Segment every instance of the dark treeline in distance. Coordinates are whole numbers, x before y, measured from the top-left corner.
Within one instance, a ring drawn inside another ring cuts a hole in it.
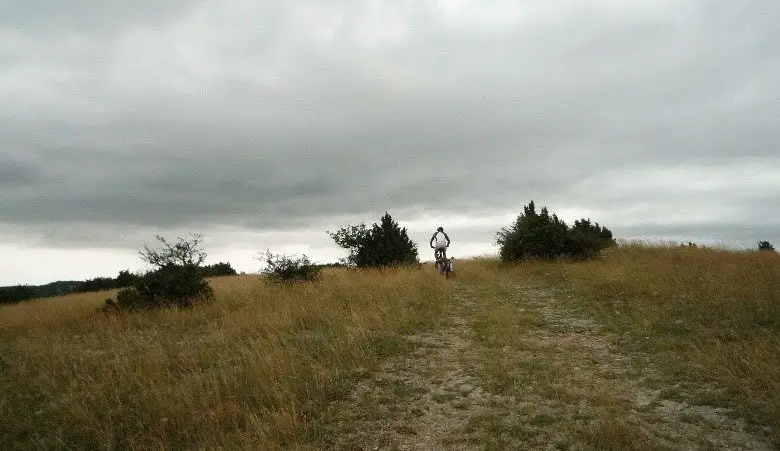
[[[133,285],[141,275],[131,273],[129,270],[121,270],[116,278],[106,277],[99,277],[82,281],[59,281],[41,285],[20,285],[0,287],[0,304],[6,304],[19,302],[31,299],[64,295],[74,293],[91,292],[122,288]],[[199,268],[202,277],[212,277],[238,274],[228,262],[220,262],[215,264],[203,266]]]

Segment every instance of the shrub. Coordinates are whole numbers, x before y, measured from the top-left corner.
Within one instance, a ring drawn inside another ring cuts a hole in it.
[[[212,299],[214,294],[211,288],[203,278],[203,273],[200,264],[205,260],[206,254],[201,248],[203,239],[201,235],[193,235],[188,239],[180,238],[174,243],[170,242],[161,236],[156,237],[161,244],[159,248],[144,247],[139,253],[144,261],[156,267],[156,269],[148,272],[133,283],[133,287],[122,290],[117,297],[117,302],[121,308],[150,308],[173,305],[180,307],[190,307],[194,301]]]
[[[574,258],[590,258],[594,257],[603,249],[615,244],[611,231],[597,223],[591,223],[589,219],[575,220],[574,226],[568,231],[569,241],[568,255]]]
[[[176,265],[170,265],[148,272],[139,278],[133,287],[129,287],[120,291],[117,296],[117,303],[122,308],[151,308],[167,306],[189,307],[196,301],[213,299],[213,291],[206,281],[200,275],[197,267]]]
[[[220,262],[215,264],[202,266],[201,268],[201,273],[203,277],[211,277],[226,276],[237,275],[236,270],[232,267],[230,263],[226,262]]]
[[[280,283],[304,281],[314,281],[320,278],[321,265],[312,264],[308,256],[304,254],[300,257],[289,256],[278,254],[274,254],[269,251],[257,258],[266,264],[266,269],[262,272],[270,280],[274,282]]]
[[[593,223],[588,219],[577,220],[571,230],[557,215],[549,213],[546,207],[542,208],[540,213],[536,213],[534,202],[532,201],[524,207],[524,211],[511,226],[501,229],[497,234],[496,242],[500,247],[500,256],[502,261],[508,262],[531,258],[551,259],[563,256],[577,259],[592,258],[601,250],[614,244],[611,231],[597,223]]]
[[[550,215],[546,207],[541,209],[541,213],[536,213],[534,204],[532,200],[528,206],[524,206],[524,211],[509,228],[503,228],[498,232],[496,241],[500,248],[500,256],[503,261],[516,261],[526,258],[542,258],[549,259],[566,253],[568,242],[568,229],[565,223],[554,214]]]
[[[759,241],[758,244],[758,250],[767,251],[775,251],[775,249],[771,243],[767,241]]]
[[[162,268],[146,273],[134,287],[141,300],[150,306],[174,305],[180,307],[187,307],[192,305],[193,301],[213,298],[213,290],[203,278],[198,267],[190,265],[182,265],[168,264]]]
[[[130,309],[137,308],[148,307],[149,305],[140,296],[137,290],[133,287],[129,287],[123,289],[119,291],[116,297],[116,302],[120,308],[126,308]]]
[[[117,288],[128,287],[126,286],[131,286],[139,279],[138,275],[130,273],[130,270],[120,270],[115,280]]]
[[[362,223],[356,226],[350,226],[344,227],[335,232],[327,232],[330,237],[341,247],[349,250],[349,256],[342,261],[349,266],[366,267],[380,267],[401,264],[419,263],[418,250],[416,245],[408,236],[406,228],[401,228],[397,222],[387,212],[382,217],[379,224],[374,223],[370,230]]]

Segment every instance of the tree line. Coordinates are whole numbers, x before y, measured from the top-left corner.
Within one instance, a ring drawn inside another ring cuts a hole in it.
[[[111,306],[126,308],[150,308],[168,305],[187,307],[197,301],[213,299],[213,293],[205,278],[214,276],[235,275],[236,271],[227,263],[203,265],[206,255],[202,247],[203,236],[198,234],[172,241],[162,236],[156,236],[157,246],[143,246],[139,253],[142,260],[153,268],[144,274],[133,274],[124,269],[114,278],[100,277],[84,281],[58,282],[39,287],[22,285],[11,287],[0,287],[0,303],[16,302],[32,298],[82,292],[121,289]],[[552,259],[563,258],[578,260],[594,258],[603,250],[615,244],[612,231],[587,217],[577,220],[570,226],[544,206],[538,213],[532,200],[510,225],[502,228],[496,233],[495,240],[501,261],[507,263],[531,259]],[[409,238],[406,228],[401,227],[387,212],[378,221],[369,227],[364,223],[342,227],[334,232],[325,232],[348,254],[336,265],[354,268],[373,268],[420,263],[417,245]],[[268,250],[256,258],[266,264],[262,274],[271,282],[286,283],[318,280],[322,269],[335,264],[323,265],[312,263],[308,256],[290,256],[275,254]],[[760,241],[759,250],[775,250],[769,242]]]
[[[14,303],[37,298],[60,296],[69,294],[101,291],[121,288],[134,285],[144,274],[134,274],[127,269],[119,271],[117,277],[98,277],[81,281],[57,281],[42,285],[17,285],[0,287],[0,304]],[[220,262],[215,264],[199,266],[198,273],[200,277],[211,277],[233,275],[238,274],[229,262]]]

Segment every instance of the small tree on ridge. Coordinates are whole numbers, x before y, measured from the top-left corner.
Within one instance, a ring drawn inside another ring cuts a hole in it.
[[[364,223],[354,226],[344,227],[335,232],[327,232],[332,239],[341,247],[349,250],[349,255],[344,261],[347,265],[359,267],[380,267],[398,264],[419,263],[417,246],[408,236],[406,228],[401,228],[397,222],[386,212],[382,217],[379,224],[374,223],[369,230]]]

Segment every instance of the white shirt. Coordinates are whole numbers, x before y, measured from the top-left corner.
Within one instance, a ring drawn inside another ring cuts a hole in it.
[[[447,246],[447,239],[444,233],[442,232],[437,232],[434,236],[434,242],[435,247],[443,247]]]

